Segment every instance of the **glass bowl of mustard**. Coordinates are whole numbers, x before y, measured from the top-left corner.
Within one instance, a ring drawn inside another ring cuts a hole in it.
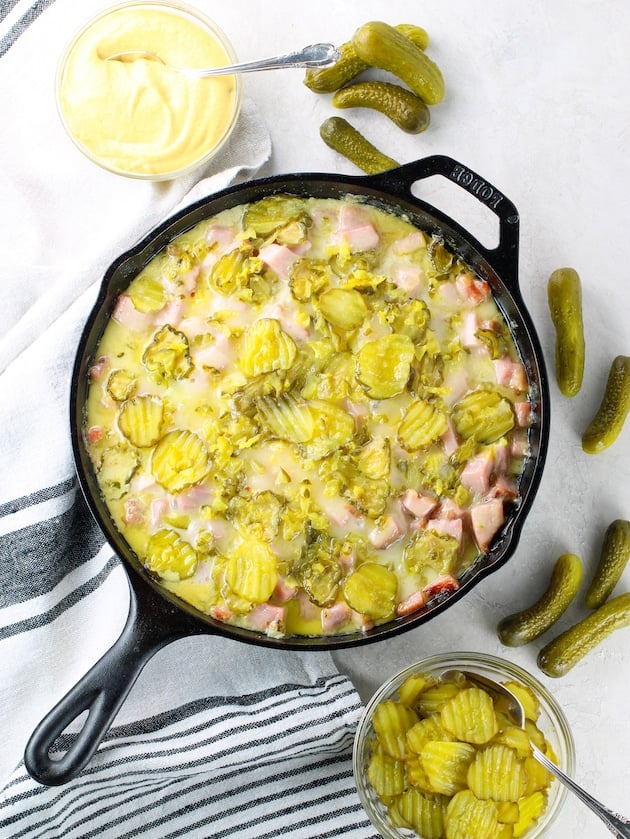
[[[237,57],[227,37],[214,22],[196,10],[180,3],[152,0],[148,2],[127,2],[108,8],[87,22],[73,38],[65,50],[58,65],[56,87],[58,111],[62,122],[71,139],[88,158],[108,171],[132,178],[155,181],[168,180],[187,174],[209,162],[226,143],[237,121],[241,103],[241,84],[239,75],[195,79],[172,70],[157,61],[141,58],[131,62],[105,59],[112,55],[129,50],[147,50],[176,66],[211,67],[236,63]]]
[[[527,671],[505,659],[474,652],[456,652],[427,657],[393,676],[377,690],[365,708],[356,730],[353,754],[353,770],[359,797],[372,823],[384,839],[423,839],[452,834],[490,837],[521,836],[525,839],[538,839],[549,834],[562,809],[568,791],[530,756],[528,742],[534,742],[569,776],[575,769],[575,745],[565,714],[549,691]],[[477,724],[491,706],[495,718],[483,737],[470,737],[462,745],[457,734],[459,713],[468,705],[455,696],[473,685],[445,671],[470,671],[507,685],[523,703],[526,715],[526,730],[515,730],[499,703],[471,707]]]

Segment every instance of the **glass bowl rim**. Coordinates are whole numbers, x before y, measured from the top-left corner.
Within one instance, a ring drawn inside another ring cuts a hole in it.
[[[160,7],[167,11],[184,14],[201,25],[213,35],[225,50],[231,62],[236,63],[238,58],[232,43],[222,28],[211,18],[202,11],[179,0],[126,0],[104,8],[89,17],[74,33],[62,49],[57,65],[55,76],[55,100],[58,116],[67,135],[76,147],[85,157],[105,171],[131,179],[153,182],[170,181],[196,170],[215,157],[224,146],[231,135],[241,112],[242,102],[242,82],[239,74],[234,74],[235,92],[232,114],[223,135],[215,145],[196,159],[176,169],[158,173],[146,173],[132,172],[106,163],[79,141],[69,127],[61,103],[61,85],[68,60],[77,42],[94,24],[113,13],[126,9],[141,7]]]

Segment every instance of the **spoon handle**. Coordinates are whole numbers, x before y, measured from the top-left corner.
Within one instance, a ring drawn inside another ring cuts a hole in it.
[[[235,73],[240,73],[281,68],[300,67],[320,67],[332,64],[339,58],[340,54],[333,44],[327,43],[321,43],[308,46],[300,50],[280,56],[227,66],[189,71],[190,73],[200,77],[207,77],[219,75],[231,75]]]
[[[621,839],[630,839],[630,819],[625,818],[605,807],[568,776],[544,755],[537,747],[532,745],[533,756],[552,774],[560,781],[574,792],[576,796],[592,810],[606,825],[612,834]]]

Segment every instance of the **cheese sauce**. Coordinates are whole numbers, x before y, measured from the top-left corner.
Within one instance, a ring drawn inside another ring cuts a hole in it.
[[[92,22],[79,36],[68,53],[59,82],[59,106],[68,130],[82,148],[106,168],[123,173],[145,176],[177,172],[194,163],[220,144],[234,121],[238,105],[238,87],[234,76],[199,79],[189,78],[153,60],[139,59],[131,61],[105,60],[108,56],[125,51],[140,50],[154,52],[166,62],[183,67],[212,67],[233,63],[233,58],[219,36],[193,16],[158,4],[137,4],[114,9]]]
[[[457,589],[459,576],[488,548],[518,497],[518,478],[525,460],[531,411],[526,374],[506,324],[487,283],[451,254],[438,237],[430,237],[402,218],[358,201],[274,196],[218,214],[174,240],[119,295],[92,364],[84,436],[100,488],[118,529],[146,568],[170,591],[217,619],[267,633],[312,635],[354,632],[415,612],[440,592]]]

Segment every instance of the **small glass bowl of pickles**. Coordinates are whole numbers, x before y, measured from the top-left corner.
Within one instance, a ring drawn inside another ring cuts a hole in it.
[[[573,774],[575,762],[574,743],[565,715],[547,689],[522,668],[504,659],[474,652],[457,652],[430,657],[409,666],[382,685],[368,703],[359,722],[354,742],[353,769],[359,797],[374,826],[385,839],[535,839],[545,835],[559,814],[567,792],[529,753],[532,741],[569,775]],[[518,697],[526,712],[526,728],[516,728],[502,699],[467,681],[460,671],[468,671],[504,684]]]

